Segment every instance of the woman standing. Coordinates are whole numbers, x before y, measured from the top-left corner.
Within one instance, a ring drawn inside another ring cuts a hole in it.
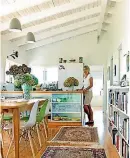
[[[91,75],[90,74],[90,70],[89,66],[84,66],[84,79],[83,86],[84,100],[84,111],[88,116],[89,121],[84,124],[88,125],[94,124],[93,116],[93,112],[90,103],[91,105],[91,101],[93,96],[92,90],[93,84],[93,79]]]

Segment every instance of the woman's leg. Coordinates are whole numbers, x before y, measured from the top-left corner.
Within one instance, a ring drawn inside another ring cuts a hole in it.
[[[88,116],[89,121],[90,121],[90,117],[89,106],[88,105],[84,105],[84,111]]]
[[[89,117],[90,117],[89,121],[91,122],[95,121],[93,119],[93,111],[91,107],[91,105],[88,106],[89,112]]]
[[[86,125],[88,125],[94,123],[93,116],[93,111],[90,104],[92,99],[92,95],[93,97],[92,92],[93,91],[88,91],[90,92],[86,93],[86,103],[88,103],[87,106],[88,104],[89,116],[89,122],[86,123]]]

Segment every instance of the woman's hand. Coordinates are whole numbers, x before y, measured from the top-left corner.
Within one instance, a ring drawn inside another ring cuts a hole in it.
[[[85,89],[84,88],[83,92],[86,93],[89,91]]]

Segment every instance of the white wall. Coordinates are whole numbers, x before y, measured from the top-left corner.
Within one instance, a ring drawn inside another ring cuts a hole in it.
[[[22,49],[18,48],[17,45],[16,45],[13,43],[9,41],[6,41],[2,36],[1,38],[1,60],[0,58],[1,64],[0,68],[1,70],[0,83],[3,82],[4,82],[5,78],[5,70],[6,60],[7,56],[13,53],[13,49],[14,50],[19,52],[19,57],[15,59],[11,58],[8,59],[11,60],[17,63],[23,64],[27,64],[28,60],[26,54],[26,52]]]
[[[59,61],[59,58],[69,59],[73,58],[78,60],[78,59],[80,56],[84,58],[85,63],[91,65],[101,65],[105,63],[106,63],[107,58],[106,57],[107,44],[107,40],[104,40],[101,44],[97,44],[97,33],[95,32],[87,34],[86,34],[69,39],[67,39],[63,41],[48,45],[41,47],[28,51],[27,50],[29,64],[32,65],[57,65]]]
[[[128,0],[123,0],[118,3],[117,3],[112,19],[112,24],[110,26],[109,30],[107,34],[109,40],[110,46],[108,53],[108,59],[107,66],[109,65],[110,67],[110,60],[113,55],[114,59],[114,64],[118,63],[117,62],[118,53],[118,49],[121,43],[122,45],[121,62],[120,73],[120,77],[121,79],[123,75],[126,74],[126,69],[125,60],[126,62],[124,55],[125,54],[129,51],[130,51],[130,1]],[[107,87],[109,87],[110,86],[110,82],[108,81],[107,83]],[[107,89],[105,92],[105,96],[107,96]],[[103,101],[106,102],[107,98]]]
[[[122,0],[121,2],[117,3],[112,19],[112,23],[109,28],[108,34],[107,35],[109,40],[110,46],[108,57],[108,65],[110,65],[110,58],[111,58],[113,54],[117,53],[117,50],[121,43],[122,45],[123,54],[124,54],[130,50],[130,1],[128,0]],[[124,69],[122,65],[121,71],[124,71]]]

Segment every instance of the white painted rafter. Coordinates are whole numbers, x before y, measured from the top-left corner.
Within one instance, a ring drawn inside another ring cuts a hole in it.
[[[97,36],[99,40],[99,38],[101,33],[102,27],[103,24],[106,11],[108,0],[102,0],[101,3],[101,11],[102,9],[100,17],[100,21],[98,29],[98,33],[97,31],[98,35]]]
[[[16,39],[20,37],[22,37],[26,36],[27,33],[31,31],[31,32],[35,33],[42,30],[45,30],[54,26],[60,25],[61,24],[66,23],[70,21],[78,19],[88,15],[88,16],[91,15],[96,14],[101,12],[101,7],[100,6],[90,9],[77,13],[73,14],[69,16],[68,15],[66,19],[65,17],[59,19],[53,20],[50,22],[43,23],[36,26],[33,26],[25,29],[20,33],[16,34],[18,33],[10,33],[4,36],[4,38],[9,40]]]
[[[70,3],[59,6],[54,7],[49,9],[37,12],[35,12],[30,15],[20,16],[19,19],[22,25],[33,22],[36,20],[40,20],[44,18],[46,18],[50,16],[59,14],[60,13],[75,9],[82,7],[82,6],[90,4],[97,1],[98,0],[88,1],[83,1],[85,0],[81,1],[80,3],[76,3],[73,1]],[[9,24],[11,19],[9,17],[10,21],[9,19],[6,23],[1,23],[1,29],[0,31],[8,30]]]
[[[73,30],[73,31],[58,35],[54,37],[51,37],[47,39],[42,40],[32,45],[25,45],[27,46],[23,48],[26,48],[26,52],[27,51],[38,48],[44,46],[48,45],[49,44],[55,43],[59,41],[61,41],[77,36],[88,33],[94,31],[96,31],[98,27],[98,25],[95,25],[93,26],[81,28],[77,30]]]
[[[45,39],[50,37],[53,36],[53,37],[59,34],[60,34],[71,31],[84,27],[87,27],[91,25],[91,26],[95,24],[97,25],[99,22],[99,16],[97,17],[93,17],[95,18],[88,19],[74,23],[71,24],[66,26],[60,27],[56,29],[49,30],[44,32],[39,33],[35,35],[36,41],[37,42],[38,42]],[[18,40],[15,42],[14,40],[14,43],[18,45],[20,47],[26,45],[27,45],[25,36],[22,40]]]

